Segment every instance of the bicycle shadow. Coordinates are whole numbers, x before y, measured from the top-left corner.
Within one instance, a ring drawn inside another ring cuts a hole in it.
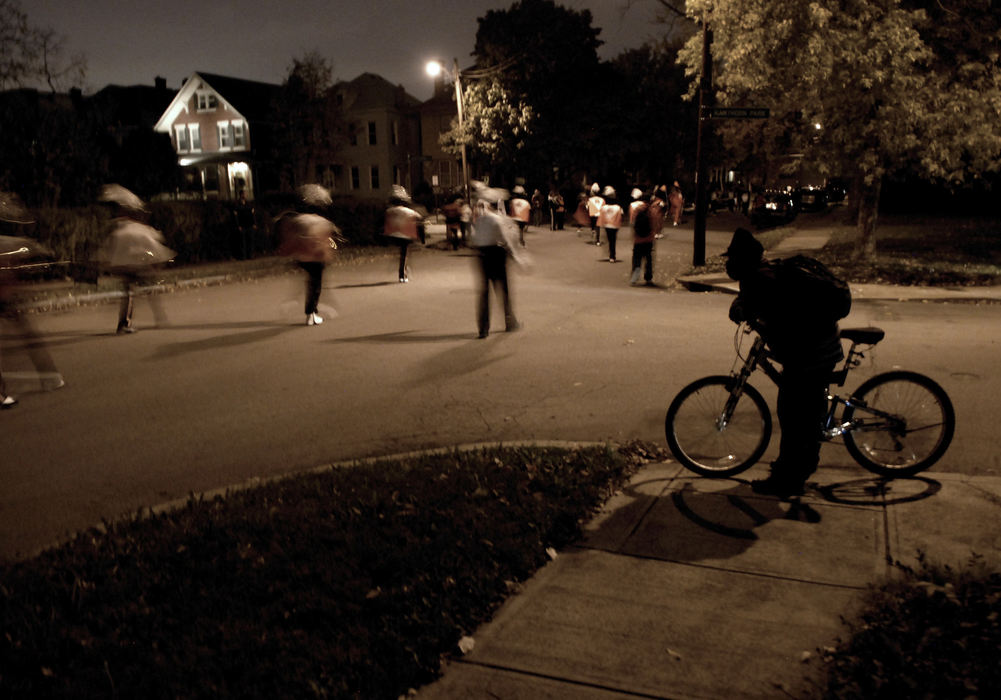
[[[748,481],[737,479],[710,480],[697,477],[678,476],[673,478],[648,480],[633,483],[622,490],[619,506],[605,515],[598,527],[588,533],[581,546],[610,550],[623,554],[688,563],[730,559],[744,554],[761,539],[760,531],[765,525],[778,521],[812,526],[821,522],[822,514],[806,500],[782,501],[753,494]]]

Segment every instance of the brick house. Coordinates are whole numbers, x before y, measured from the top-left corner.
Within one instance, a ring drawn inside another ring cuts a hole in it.
[[[184,82],[154,127],[155,131],[169,134],[185,176],[185,185],[181,195],[212,199],[235,200],[243,189],[251,200],[260,189],[259,179],[267,178],[267,164],[261,160],[264,146],[270,136],[269,113],[281,86],[195,71]]]

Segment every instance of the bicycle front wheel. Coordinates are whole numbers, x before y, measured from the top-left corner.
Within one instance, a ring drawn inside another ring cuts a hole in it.
[[[852,394],[852,403],[844,409],[843,422],[850,426],[843,435],[846,449],[858,463],[871,471],[884,476],[908,476],[928,468],[941,458],[951,443],[955,428],[955,413],[949,397],[941,386],[927,376],[907,371],[895,371],[876,375],[865,382]]]
[[[771,414],[761,394],[752,386],[745,384],[741,393],[734,396],[735,378],[718,375],[700,379],[683,388],[671,403],[665,418],[665,433],[670,450],[682,465],[698,474],[711,477],[726,477],[743,471],[758,461],[768,446],[772,428]]]

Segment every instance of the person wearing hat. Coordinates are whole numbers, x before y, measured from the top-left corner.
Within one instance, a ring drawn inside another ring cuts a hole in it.
[[[758,329],[773,355],[783,368],[778,388],[777,412],[781,433],[779,455],[771,465],[770,474],[766,479],[751,481],[752,489],[757,493],[788,497],[802,494],[806,480],[816,469],[819,462],[822,423],[827,411],[827,389],[836,363],[843,358],[837,321],[811,311],[809,300],[802,300],[783,270],[783,260],[765,261],[763,247],[748,229],[737,228],[725,253],[727,275],[739,283],[739,294],[730,307],[729,318],[736,323],[750,322]]]
[[[599,212],[598,221],[598,226],[604,228],[609,246],[609,253],[608,262],[616,263],[616,244],[617,232],[621,225],[624,212],[622,208],[617,202],[617,196],[613,187],[607,186],[602,193],[605,201]]]
[[[398,185],[393,185],[392,192],[385,215],[384,234],[391,242],[399,246],[400,250],[399,263],[399,283],[409,282],[409,269],[407,265],[409,246],[413,243],[421,239],[416,225],[422,218],[418,212],[411,208],[411,200],[405,189]]]
[[[525,231],[529,223],[531,211],[531,204],[526,197],[526,190],[520,185],[516,185],[512,191],[512,197],[508,204],[508,212],[510,217],[517,223],[519,230],[519,242],[522,247],[525,247]]]
[[[600,185],[596,182],[590,187],[590,196],[586,201],[586,209],[590,224],[593,236],[593,243],[597,246],[601,246],[600,237],[600,233],[597,222],[598,216],[605,201],[600,194]]]

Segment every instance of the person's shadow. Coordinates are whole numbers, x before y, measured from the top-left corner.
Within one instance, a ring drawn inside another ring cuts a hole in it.
[[[755,495],[746,481],[736,479],[718,480],[716,489],[697,488],[692,478],[683,477],[671,480],[669,489],[657,495],[651,495],[652,482],[635,483],[623,490],[622,500],[628,501],[608,515],[599,528],[585,536],[583,546],[615,551],[625,554],[688,563],[712,560],[723,560],[740,555],[752,547],[759,539],[758,529],[772,521],[781,520],[813,525],[821,522],[821,514],[805,500],[784,501]]]

